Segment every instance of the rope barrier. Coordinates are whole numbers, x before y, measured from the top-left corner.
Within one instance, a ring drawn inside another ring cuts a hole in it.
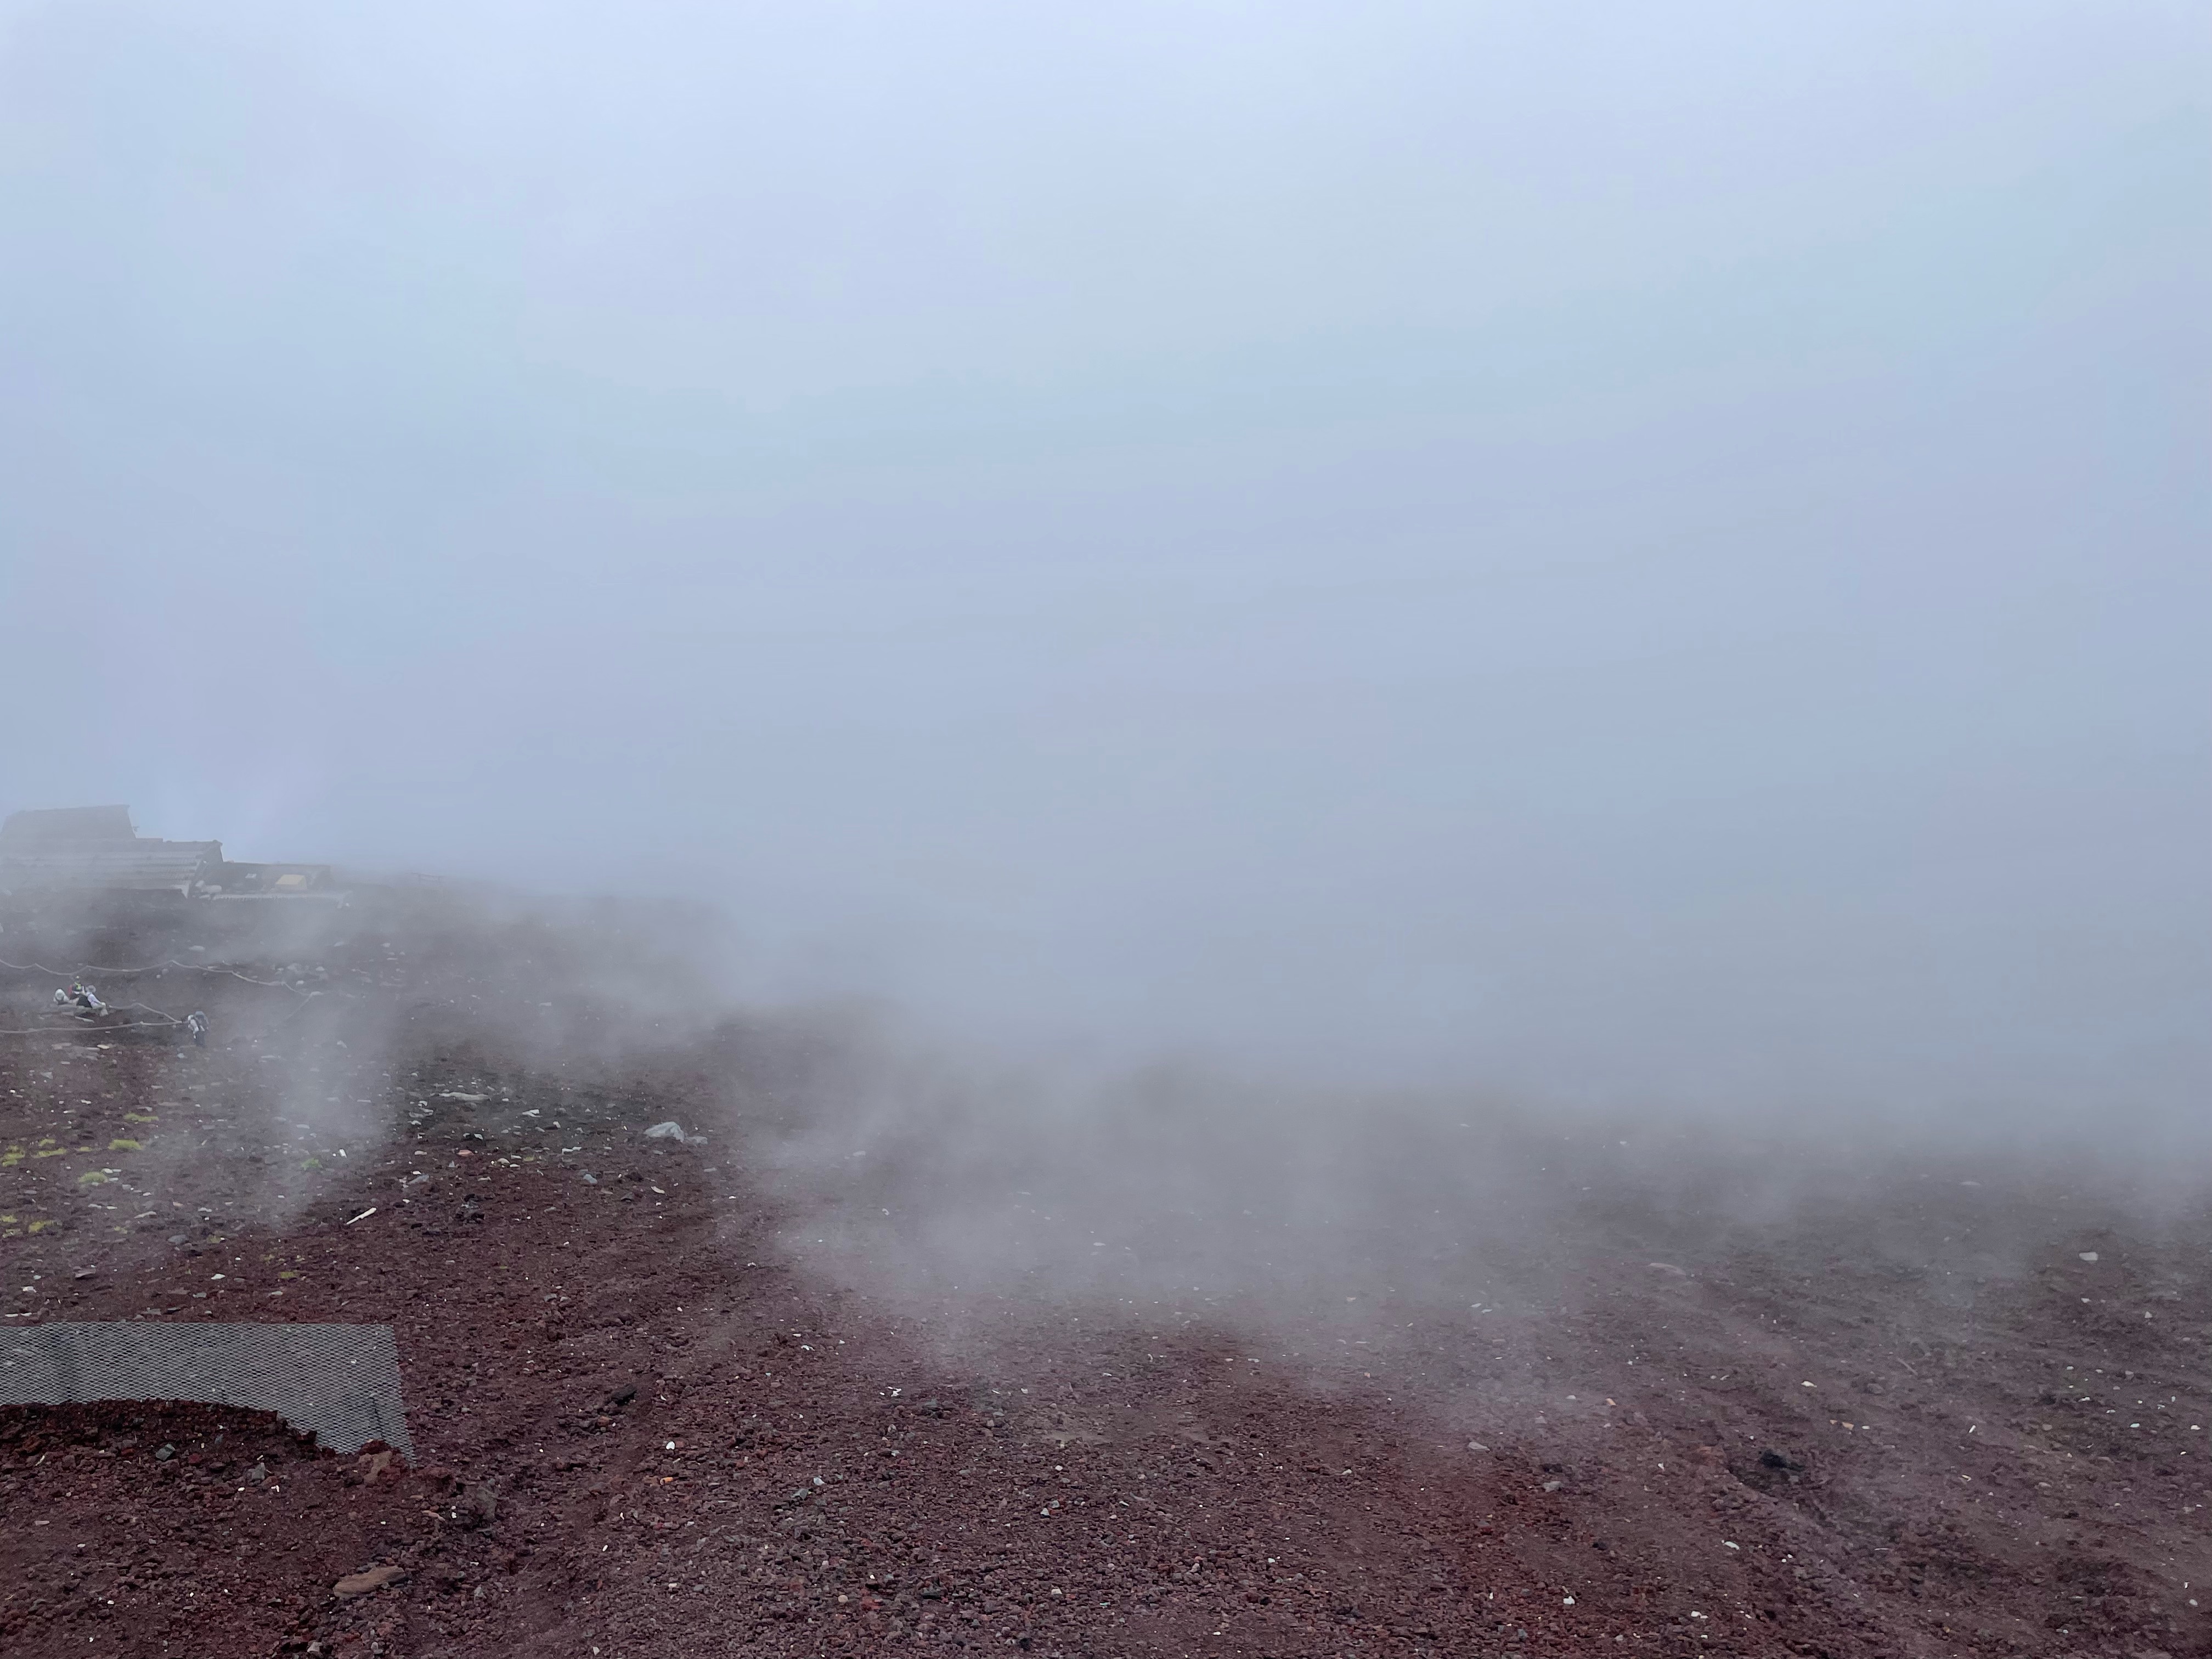
[[[73,969],[64,969],[37,963],[21,963],[0,958],[0,968],[20,972],[36,972],[64,978],[77,978],[89,974],[111,978],[157,973],[171,968],[229,976],[256,986],[285,989],[297,995],[310,997],[320,994],[319,990],[310,990],[281,981],[258,979],[233,969],[209,964],[188,963],[172,958],[158,963],[132,968],[85,963]]]
[[[183,1026],[184,1021],[165,1018],[161,1020],[104,1026],[82,1025],[72,1027],[53,1026],[14,1030],[0,1030],[0,1037],[37,1036],[99,1036],[110,1032],[143,1029],[167,1030]]]

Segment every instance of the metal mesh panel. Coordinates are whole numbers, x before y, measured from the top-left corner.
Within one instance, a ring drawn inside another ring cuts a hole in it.
[[[89,1322],[52,1322],[0,1333],[0,1404],[55,1404],[111,1401],[180,1401],[270,1411],[335,1451],[346,1454],[379,1439],[416,1461],[406,1431],[393,1329],[386,1324]]]

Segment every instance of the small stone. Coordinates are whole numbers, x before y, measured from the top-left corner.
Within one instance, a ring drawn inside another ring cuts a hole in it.
[[[173,1444],[164,1443],[154,1454],[156,1461],[167,1462],[175,1455],[175,1449]]]
[[[343,1599],[352,1599],[375,1592],[404,1577],[405,1570],[396,1565],[389,1564],[371,1568],[339,1579],[333,1587],[336,1594]]]

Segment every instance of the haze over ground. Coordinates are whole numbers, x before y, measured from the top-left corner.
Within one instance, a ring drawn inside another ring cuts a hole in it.
[[[1126,1058],[1195,1050],[1249,1076],[1453,1085],[1637,1108],[2003,1113],[2169,1133],[2200,1120],[2208,1077],[2207,398],[2210,15],[2190,4],[1820,7],[691,7],[8,5],[0,36],[0,808],[128,799],[150,833],[222,836],[235,854],[448,870],[551,891],[700,892],[745,931],[757,990],[879,994],[944,1030]]]

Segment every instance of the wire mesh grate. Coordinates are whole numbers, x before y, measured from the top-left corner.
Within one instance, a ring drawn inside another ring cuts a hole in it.
[[[57,1404],[118,1401],[178,1401],[269,1411],[341,1455],[380,1440],[416,1461],[405,1425],[394,1333],[390,1325],[213,1322],[168,1325],[142,1322],[49,1322],[0,1333],[0,1404]]]

